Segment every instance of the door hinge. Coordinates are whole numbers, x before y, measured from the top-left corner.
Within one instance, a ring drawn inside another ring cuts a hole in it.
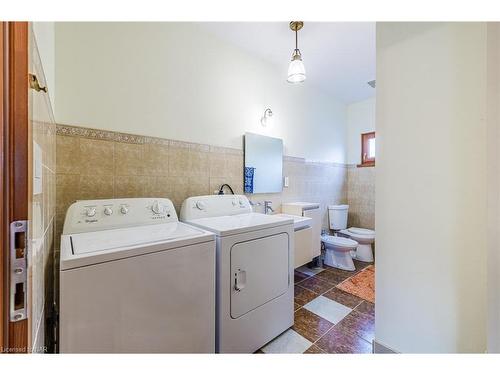
[[[10,224],[10,321],[15,322],[26,319],[27,315],[27,275],[28,229],[28,225],[26,220],[15,221]]]

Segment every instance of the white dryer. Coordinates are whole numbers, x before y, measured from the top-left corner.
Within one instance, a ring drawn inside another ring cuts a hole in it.
[[[187,198],[182,205],[180,216],[182,221],[210,231],[216,234],[217,251],[216,262],[216,316],[216,352],[225,353],[253,353],[294,324],[293,307],[293,294],[294,236],[293,219],[281,216],[267,215],[253,212],[248,199],[242,195],[212,195]]]
[[[126,353],[214,353],[215,346],[215,236],[210,232],[179,222],[171,201],[167,199],[131,198],[121,199],[79,201],[71,205],[67,212],[61,242],[60,271],[60,352]]]

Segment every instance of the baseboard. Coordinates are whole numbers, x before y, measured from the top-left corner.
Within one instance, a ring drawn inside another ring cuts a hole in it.
[[[384,344],[381,343],[375,340],[373,340],[372,343],[372,352],[375,354],[397,354],[400,352],[398,352]]]

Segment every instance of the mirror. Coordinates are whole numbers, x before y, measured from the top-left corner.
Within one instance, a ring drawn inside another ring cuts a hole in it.
[[[244,189],[245,193],[273,193],[282,192],[283,145],[283,140],[251,133],[245,133],[244,146],[244,157],[245,161],[244,176]]]

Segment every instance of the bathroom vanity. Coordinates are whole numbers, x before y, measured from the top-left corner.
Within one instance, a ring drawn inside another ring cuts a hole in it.
[[[288,214],[311,219],[310,229],[309,252],[304,251],[304,264],[311,261],[315,258],[321,255],[321,216],[319,203],[303,202],[282,203],[282,213]]]
[[[281,217],[290,218],[294,220],[294,268],[297,268],[303,265],[308,263],[312,260],[311,255],[312,232],[313,232],[312,226],[313,222],[312,218],[294,215],[284,214],[275,214]]]

